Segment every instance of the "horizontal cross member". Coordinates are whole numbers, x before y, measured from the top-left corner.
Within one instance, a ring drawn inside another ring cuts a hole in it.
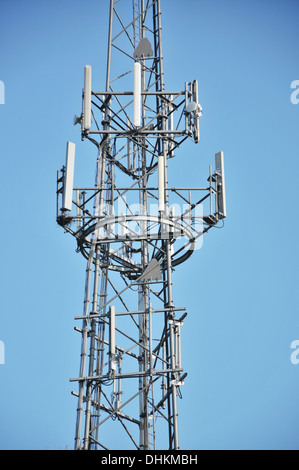
[[[179,373],[183,372],[183,369],[179,368],[173,369],[167,369],[161,370],[149,369],[145,371],[141,372],[122,373],[118,374],[114,374],[112,378],[108,373],[104,375],[98,376],[90,376],[74,378],[68,379],[72,382],[89,382],[91,381],[100,382],[104,380],[115,379],[122,378],[120,379],[130,378],[143,377],[156,376],[166,374],[170,374]]]

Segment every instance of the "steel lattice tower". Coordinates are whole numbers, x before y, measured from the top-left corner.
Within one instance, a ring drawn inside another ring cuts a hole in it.
[[[75,328],[82,336],[82,343],[79,376],[70,380],[78,383],[78,392],[73,392],[78,398],[75,449],[110,449],[114,444],[106,428],[112,424],[124,448],[147,450],[159,448],[179,449],[178,414],[178,399],[185,377],[181,362],[181,327],[187,314],[184,307],[175,307],[173,293],[173,268],[185,262],[199,246],[204,233],[226,216],[224,190],[223,152],[216,153],[216,171],[210,170],[206,187],[191,188],[170,186],[168,180],[168,166],[175,163],[175,155],[181,145],[187,138],[199,143],[199,120],[201,116],[201,107],[198,102],[198,82],[186,82],[182,91],[166,91],[164,81],[160,0],[110,0],[110,7],[106,88],[104,92],[92,91],[91,66],[85,66],[81,115],[73,122],[81,124],[81,138],[95,144],[97,152],[95,185],[85,188],[73,186],[75,145],[68,141],[66,165],[57,174],[57,222],[77,239],[77,248],[87,260],[85,293],[83,314],[74,319],[82,321],[82,327]]]

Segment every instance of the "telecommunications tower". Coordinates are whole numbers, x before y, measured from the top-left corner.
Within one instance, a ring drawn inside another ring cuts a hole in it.
[[[80,323],[74,328],[82,337],[79,376],[70,380],[79,386],[73,393],[78,399],[74,449],[109,450],[115,448],[143,450],[166,449],[179,450],[178,400],[186,376],[181,359],[181,332],[186,313],[185,307],[176,306],[173,291],[173,268],[185,262],[199,247],[204,234],[226,216],[224,180],[223,151],[215,154],[215,171],[210,167],[204,187],[172,187],[168,177],[168,169],[173,165],[180,146],[187,139],[200,142],[199,123],[202,112],[198,99],[198,80],[185,83],[181,90],[166,90],[164,81],[160,0],[110,0],[106,89],[99,92],[93,83],[91,66],[85,65],[81,115],[75,117],[74,124],[81,125],[81,139],[95,145],[95,179],[89,187],[74,187],[75,144],[68,141],[65,166],[57,173],[57,223],[76,238],[77,248],[87,260],[85,292],[82,314],[75,317]]]

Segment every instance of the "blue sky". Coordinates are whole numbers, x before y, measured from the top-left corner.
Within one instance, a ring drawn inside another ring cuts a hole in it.
[[[210,231],[204,239],[203,247],[187,262],[174,272],[175,304],[187,306],[188,316],[183,325],[183,365],[188,377],[182,390],[183,400],[179,401],[180,423],[180,445],[182,449],[299,449],[299,367],[290,363],[291,341],[299,339],[298,276],[298,240],[299,106],[291,103],[291,83],[299,78],[298,20],[299,4],[297,0],[186,0],[163,0],[162,7],[163,45],[166,89],[182,89],[186,80],[198,79],[203,116],[201,120],[201,142],[196,146],[191,143],[182,146],[170,172],[173,185],[200,186],[205,182],[216,151],[224,150],[228,216],[223,229]],[[1,1],[0,30],[0,79],[5,85],[5,104],[0,104],[0,133],[2,222],[1,239],[1,296],[0,339],[5,347],[5,364],[0,364],[0,449],[56,449],[73,448],[77,401],[71,394],[69,378],[78,376],[80,344],[73,317],[82,313],[86,261],[75,250],[75,242],[55,224],[56,172],[64,164],[66,140],[74,141],[82,157],[79,163],[83,177],[93,176],[96,156],[89,145],[80,141],[79,128],[72,125],[73,116],[80,113],[84,64],[92,64],[95,89],[105,89],[105,79],[108,17],[108,0],[102,0],[57,0]]]

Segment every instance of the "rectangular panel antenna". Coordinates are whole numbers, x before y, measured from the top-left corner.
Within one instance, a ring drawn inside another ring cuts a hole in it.
[[[71,142],[67,142],[66,157],[66,163],[64,179],[63,194],[63,205],[61,209],[63,211],[71,211],[72,207],[72,197],[73,187],[74,171],[75,149],[75,144]]]
[[[91,67],[90,65],[86,65],[84,69],[84,82],[83,103],[83,127],[85,130],[89,130],[91,126]]]
[[[158,209],[160,212],[164,212],[165,206],[165,186],[164,165],[164,155],[159,155],[158,158],[158,205],[159,205]]]
[[[133,122],[135,127],[140,127],[141,123],[141,65],[139,62],[135,62],[134,65],[134,113]]]
[[[225,186],[224,163],[224,155],[222,151],[215,155],[216,188],[217,196],[217,211],[218,215],[221,219],[226,217],[226,203]]]
[[[110,309],[109,328],[109,346],[110,366],[110,372],[116,370],[115,353],[116,350],[115,345],[115,307],[111,305]]]
[[[198,98],[198,80],[194,80],[192,86],[193,101],[196,103],[197,107],[197,109],[195,113],[194,114],[194,128],[193,132],[195,143],[198,143],[200,139],[199,120],[199,114],[198,105],[199,107]]]

